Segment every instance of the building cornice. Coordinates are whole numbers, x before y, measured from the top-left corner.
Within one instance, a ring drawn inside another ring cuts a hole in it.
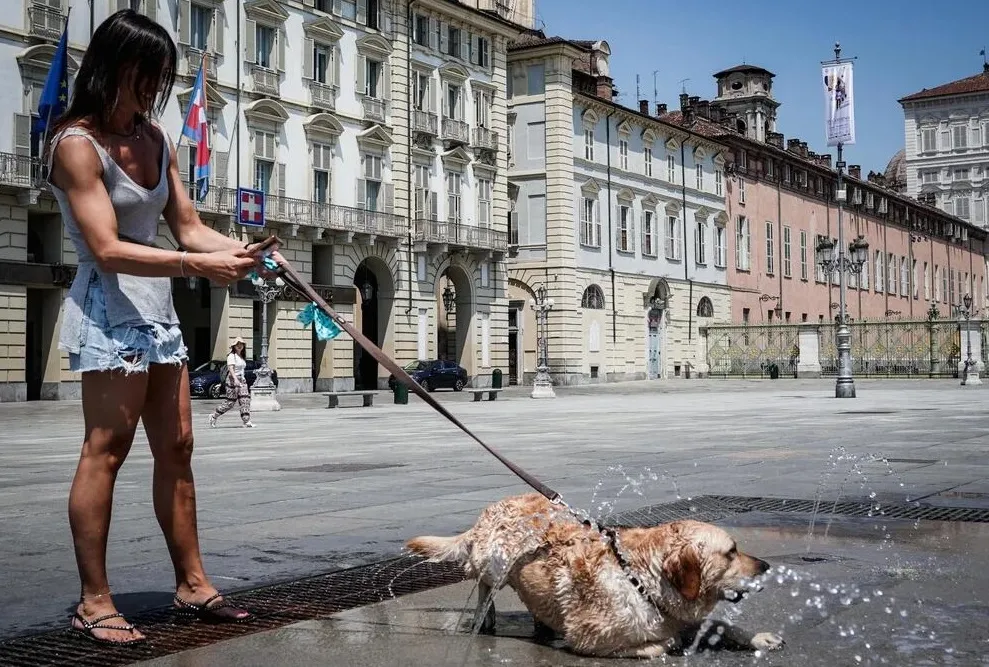
[[[516,24],[493,13],[471,7],[456,0],[416,0],[412,10],[419,9],[442,14],[452,20],[463,22],[505,38],[512,38],[528,32],[527,28]]]

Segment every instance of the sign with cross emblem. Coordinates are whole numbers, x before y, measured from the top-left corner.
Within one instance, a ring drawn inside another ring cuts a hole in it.
[[[265,227],[265,212],[266,196],[263,191],[245,188],[242,187],[237,189],[236,195],[237,201],[237,219],[239,223],[246,226],[259,227]]]

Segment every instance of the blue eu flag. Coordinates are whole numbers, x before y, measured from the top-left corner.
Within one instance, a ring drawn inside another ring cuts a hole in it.
[[[67,24],[53,57],[51,64],[40,99],[37,117],[32,124],[32,139],[36,141],[46,133],[51,123],[57,119],[67,108],[69,94],[68,85]]]

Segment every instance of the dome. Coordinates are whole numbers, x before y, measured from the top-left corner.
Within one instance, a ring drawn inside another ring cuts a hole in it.
[[[907,180],[905,150],[901,149],[891,158],[883,174],[887,186],[894,190],[899,191],[905,188]]]

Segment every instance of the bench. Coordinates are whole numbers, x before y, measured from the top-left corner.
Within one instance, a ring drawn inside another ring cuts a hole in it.
[[[488,394],[488,401],[496,401],[498,393],[504,390],[498,387],[498,389],[490,388],[476,388],[470,390],[473,395],[473,401],[477,402],[481,401],[484,394]]]
[[[362,396],[362,407],[369,407],[373,406],[374,396],[379,392],[375,391],[341,391],[339,392],[330,392],[322,394],[328,398],[328,409],[338,407],[340,398],[355,396]]]

